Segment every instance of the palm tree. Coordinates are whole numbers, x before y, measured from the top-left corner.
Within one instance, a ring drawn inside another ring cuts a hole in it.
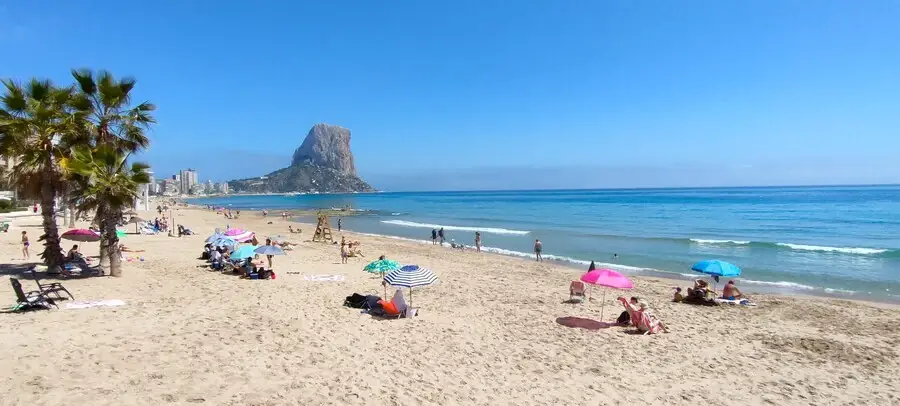
[[[121,276],[121,257],[118,248],[118,238],[116,234],[116,225],[125,207],[131,204],[138,196],[141,185],[149,183],[150,179],[148,172],[149,166],[143,163],[133,163],[128,165],[128,154],[118,151],[112,145],[101,145],[93,148],[85,146],[73,148],[72,159],[67,162],[67,169],[74,175],[76,184],[72,196],[73,201],[79,202],[79,210],[96,209],[98,213],[105,213],[105,218],[100,218],[101,230],[101,251],[108,253],[109,265],[109,275],[114,276]]]
[[[137,82],[132,78],[115,79],[109,72],[101,71],[95,75],[90,69],[72,70],[78,92],[72,99],[72,106],[80,113],[82,130],[89,135],[92,145],[96,147],[106,146],[125,156],[146,148],[150,144],[145,132],[155,121],[151,114],[155,110],[155,106],[147,101],[131,107],[131,92]],[[121,218],[123,208],[100,204],[96,206],[102,240],[117,240],[115,233],[115,223],[108,225],[102,223],[108,219],[117,220]],[[106,252],[105,248],[115,246],[107,241],[101,241],[100,260],[101,266],[106,265],[108,260],[119,256],[113,252]],[[107,209],[117,210],[113,213],[105,213]],[[110,172],[115,168],[107,168]]]
[[[4,80],[5,93],[0,100],[0,155],[9,158],[15,158],[15,163],[9,174],[9,180],[24,197],[40,200],[44,234],[40,239],[45,244],[41,256],[52,272],[58,271],[63,260],[56,218],[55,200],[64,181],[59,162],[66,157],[71,144],[80,141],[72,130],[77,116],[67,107],[73,93],[73,88],[57,88],[48,80],[33,79],[24,85],[8,80]]]

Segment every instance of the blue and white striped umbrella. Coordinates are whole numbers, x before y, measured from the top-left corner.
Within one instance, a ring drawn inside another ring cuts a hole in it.
[[[414,265],[408,265],[398,269],[387,273],[384,277],[384,281],[391,286],[405,287],[410,289],[410,307],[412,304],[412,288],[431,285],[439,282],[438,278],[430,270]]]
[[[388,272],[383,279],[390,285],[394,286],[410,288],[416,287],[427,286],[438,282],[436,275],[428,269],[422,268],[416,265],[408,265],[400,268],[400,269]]]

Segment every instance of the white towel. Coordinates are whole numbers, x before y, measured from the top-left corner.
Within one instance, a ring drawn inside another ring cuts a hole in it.
[[[304,280],[311,281],[344,281],[344,275],[304,275]]]
[[[110,300],[81,301],[76,302],[66,303],[66,309],[80,309],[96,307],[110,307],[126,305],[124,301],[115,299]]]

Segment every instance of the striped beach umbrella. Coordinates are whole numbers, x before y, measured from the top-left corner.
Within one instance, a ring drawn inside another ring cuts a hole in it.
[[[384,281],[391,286],[410,288],[410,307],[412,304],[412,288],[417,287],[421,287],[430,285],[440,282],[435,274],[430,270],[414,265],[408,265],[387,273],[384,277]]]

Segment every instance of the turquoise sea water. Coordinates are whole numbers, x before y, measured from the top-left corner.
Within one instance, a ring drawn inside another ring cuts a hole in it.
[[[849,186],[833,187],[724,188],[397,193],[283,196],[242,196],[192,200],[197,204],[213,204],[237,209],[276,210],[299,208],[350,207],[365,211],[363,215],[343,218],[344,229],[422,241],[430,239],[431,229],[443,226],[448,238],[471,246],[475,231],[480,231],[487,251],[530,258],[534,239],[542,240],[545,257],[583,268],[592,260],[631,274],[659,274],[679,278],[697,277],[689,268],[696,261],[714,258],[735,263],[744,270],[740,282],[750,290],[781,291],[840,296],[871,300],[900,301],[900,186]]]

